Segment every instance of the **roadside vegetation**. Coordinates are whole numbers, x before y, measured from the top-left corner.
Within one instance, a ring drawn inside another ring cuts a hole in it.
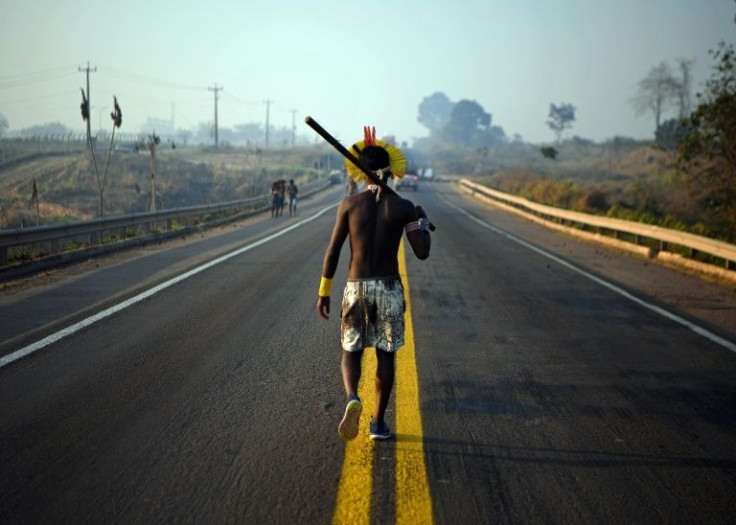
[[[268,194],[274,179],[294,179],[298,186],[328,175],[327,159],[336,164],[339,155],[324,147],[259,149],[222,147],[217,148],[190,147],[158,147],[154,168],[148,150],[131,148],[113,154],[109,168],[104,213],[105,217],[151,211],[151,193],[155,194],[155,209],[159,210],[230,201]],[[91,219],[99,216],[100,199],[88,152],[72,152],[46,155],[0,168],[0,227],[7,228],[35,226],[37,219],[40,225]],[[34,183],[38,200],[38,214],[35,206]]]
[[[618,137],[599,145],[580,137],[562,140],[562,132],[572,127],[576,109],[570,104],[550,105],[549,125],[557,140],[553,145],[533,146],[518,140],[506,141],[502,129],[491,126],[491,116],[476,105],[474,113],[464,127],[473,129],[473,134],[457,134],[458,125],[448,126],[456,116],[453,104],[440,93],[427,97],[419,108],[431,114],[423,117],[430,130],[430,137],[423,143],[421,162],[434,168],[437,173],[451,173],[473,177],[476,181],[544,204],[687,231],[732,243],[736,242],[736,54],[733,45],[722,43],[710,53],[713,60],[711,75],[692,110],[689,94],[691,62],[679,60],[680,77],[673,75],[666,64],[657,65],[641,82],[631,104],[640,112],[651,111],[656,127],[653,141],[644,142]],[[663,110],[668,107],[677,109],[678,118],[663,120]]]
[[[600,144],[571,134],[577,113],[573,103],[550,103],[547,123],[554,139],[549,144],[533,145],[516,136],[509,138],[479,103],[469,100],[452,101],[440,91],[427,97],[418,105],[418,121],[428,129],[428,135],[411,145],[399,144],[409,159],[409,169],[416,173],[430,166],[438,179],[450,175],[470,177],[494,188],[553,206],[678,229],[734,243],[736,239],[736,54],[732,45],[721,43],[712,53],[711,75],[694,104],[690,98],[692,61],[680,60],[675,74],[665,62],[655,66],[639,84],[631,103],[636,112],[652,114],[655,127],[652,141],[640,141],[618,136]],[[12,228],[229,201],[267,194],[274,179],[292,179],[302,185],[342,168],[342,158],[326,144],[259,147],[254,145],[209,147],[193,146],[175,147],[172,141],[159,142],[155,135],[155,152],[143,142],[121,144],[113,150],[105,187],[95,175],[89,150],[37,153],[21,161],[0,162],[0,228]],[[664,118],[667,108],[677,113],[677,118]],[[8,125],[0,120],[0,135]]]

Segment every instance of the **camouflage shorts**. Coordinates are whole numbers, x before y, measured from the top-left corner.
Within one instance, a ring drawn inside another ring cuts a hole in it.
[[[400,277],[395,277],[355,280],[348,280],[343,295],[341,314],[341,340],[342,348],[347,351],[360,351],[367,347],[375,347],[392,353],[404,345],[404,321],[405,303],[403,286]]]

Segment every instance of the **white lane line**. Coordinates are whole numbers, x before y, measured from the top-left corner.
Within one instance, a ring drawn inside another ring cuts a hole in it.
[[[475,222],[514,242],[519,244],[579,274],[601,285],[635,303],[681,325],[723,347],[736,353],[736,343],[723,338],[703,327],[694,323],[656,305],[650,303],[632,294],[612,283],[596,276],[524,240],[498,228],[476,217],[466,210],[450,202],[443,197],[442,198],[447,204],[462,213]]]
[[[279,231],[253,243],[226,254],[162,283],[120,303],[58,331],[38,341],[0,358],[0,368],[16,361],[81,330],[101,320],[111,316],[160,292],[174,285],[221,263],[271,241],[319,217],[340,203],[336,203],[324,208],[312,216]]]

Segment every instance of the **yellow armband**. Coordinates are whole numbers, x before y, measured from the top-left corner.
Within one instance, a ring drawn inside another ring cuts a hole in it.
[[[318,293],[318,296],[323,297],[330,297],[332,284],[333,279],[330,279],[323,276],[321,279],[320,285]]]

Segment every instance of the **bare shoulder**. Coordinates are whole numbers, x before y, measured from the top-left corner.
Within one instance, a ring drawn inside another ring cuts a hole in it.
[[[413,202],[409,200],[402,197],[398,197],[398,201],[396,207],[396,214],[397,218],[405,223],[411,221],[416,220],[417,216],[416,207]]]
[[[343,209],[347,210],[355,207],[361,205],[362,202],[364,202],[367,196],[366,196],[365,192],[360,192],[352,195],[347,196],[342,199],[340,207]]]

